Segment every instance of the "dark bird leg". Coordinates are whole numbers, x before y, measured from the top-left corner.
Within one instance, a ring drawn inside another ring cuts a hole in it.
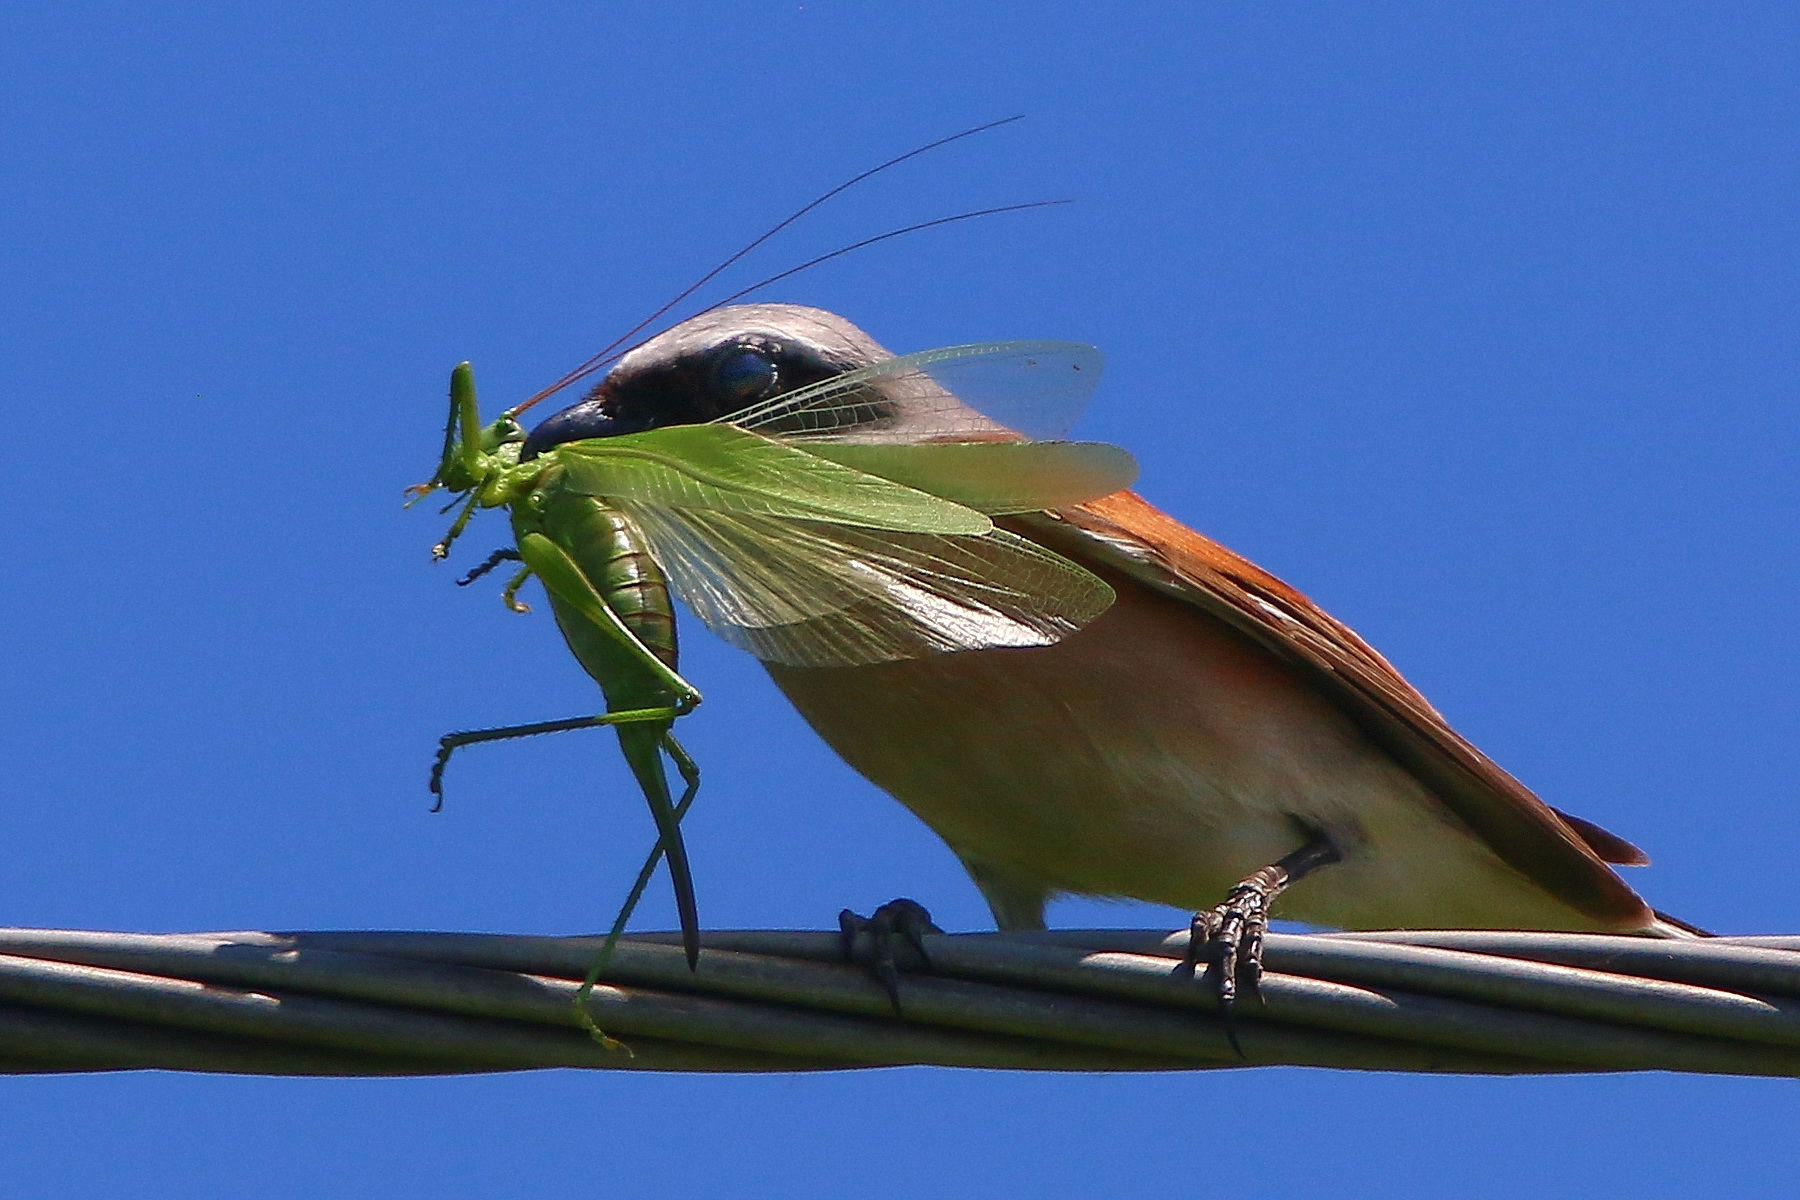
[[[932,920],[925,907],[910,899],[899,898],[882,905],[867,919],[846,908],[839,913],[841,944],[845,960],[853,964],[858,963],[857,940],[859,935],[866,935],[869,949],[868,957],[860,959],[887,993],[896,1016],[903,1016],[899,994],[899,976],[895,953],[897,940],[902,940],[914,950],[928,971],[931,965],[923,943],[923,935],[943,933]]]
[[[1287,887],[1322,866],[1341,860],[1341,852],[1324,832],[1308,827],[1309,841],[1299,849],[1248,876],[1233,887],[1221,905],[1194,914],[1186,956],[1175,972],[1191,976],[1202,961],[1207,964],[1206,976],[1213,978],[1228,1034],[1235,1048],[1238,1043],[1231,1022],[1241,980],[1245,993],[1260,1001],[1261,954],[1272,902]]]

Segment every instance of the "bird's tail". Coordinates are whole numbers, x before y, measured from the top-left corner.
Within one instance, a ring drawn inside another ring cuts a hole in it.
[[[1643,931],[1644,936],[1678,939],[1709,938],[1717,935],[1709,931],[1660,911],[1652,910],[1657,922],[1651,927]]]

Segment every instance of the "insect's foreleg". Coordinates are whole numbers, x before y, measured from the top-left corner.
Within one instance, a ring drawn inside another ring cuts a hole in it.
[[[442,485],[445,477],[456,460],[457,446],[457,431],[463,422],[460,407],[463,398],[458,385],[458,376],[467,366],[466,362],[453,371],[450,404],[438,469],[430,481],[405,488],[405,506],[409,508]]]
[[[451,547],[467,526],[476,508],[477,500],[474,495],[470,495],[444,537],[431,550],[434,561],[440,561],[448,557]]]
[[[667,722],[680,715],[672,706],[647,709],[631,710],[481,730],[452,732],[440,738],[439,748],[430,774],[429,789],[437,799],[431,811],[440,811],[443,803],[442,779],[449,760],[457,748],[468,745],[583,729],[647,722]]]

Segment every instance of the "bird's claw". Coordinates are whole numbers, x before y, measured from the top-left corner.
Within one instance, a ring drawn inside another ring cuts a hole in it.
[[[1212,980],[1222,1009],[1229,1011],[1241,992],[1250,998],[1260,1000],[1261,956],[1273,890],[1254,877],[1233,887],[1221,905],[1196,913],[1191,924],[1189,944],[1182,969],[1191,975],[1199,964],[1206,963],[1205,978]]]
[[[931,965],[923,941],[924,934],[942,934],[925,907],[910,899],[900,898],[883,905],[866,918],[845,908],[839,915],[841,947],[846,961],[855,964],[860,961],[883,987],[897,1016],[902,1014],[899,992],[899,971],[895,956],[896,941],[903,941],[914,950],[927,970]],[[857,944],[858,935],[867,935],[868,955],[859,959]]]
[[[1242,1056],[1233,1019],[1240,994],[1260,1003],[1263,968],[1261,960],[1271,902],[1286,882],[1286,873],[1276,866],[1259,871],[1233,887],[1222,904],[1193,915],[1187,951],[1177,973],[1192,976],[1202,962],[1207,966],[1201,978],[1213,987],[1232,1047]]]

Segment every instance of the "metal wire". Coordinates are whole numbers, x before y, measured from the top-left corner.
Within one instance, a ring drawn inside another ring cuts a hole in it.
[[[1208,989],[1174,973],[1186,934],[1107,930],[929,936],[930,966],[902,975],[900,1015],[864,969],[843,963],[837,933],[733,930],[706,934],[698,971],[689,972],[675,933],[623,939],[590,1003],[595,1022],[629,1048],[609,1051],[578,1027],[571,1003],[600,939],[450,933],[354,932],[146,934],[0,929],[0,1071],[11,1073],[140,1069],[307,1075],[441,1074],[563,1067],[680,1071],[791,1071],[913,1065],[1076,1071],[1186,1070],[1283,1064],[1373,1070],[1507,1074],[1647,1070],[1800,1077],[1800,937],[1669,941],[1602,935],[1467,931],[1269,935],[1261,1002],[1242,1001],[1233,1019],[1238,1053]]]

